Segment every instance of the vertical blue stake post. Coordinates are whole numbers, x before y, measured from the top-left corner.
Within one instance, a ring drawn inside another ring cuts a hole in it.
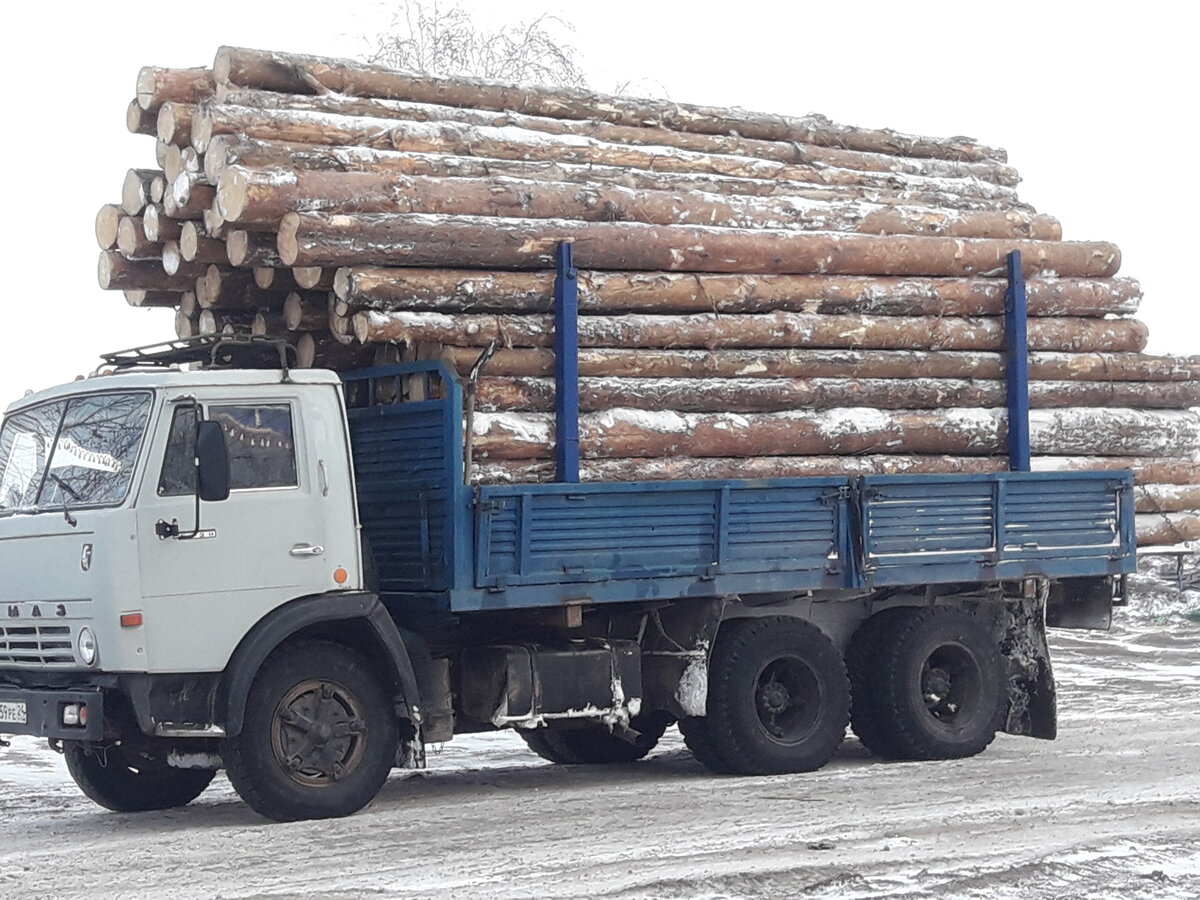
[[[569,241],[558,242],[555,253],[556,276],[554,287],[555,332],[554,337],[555,361],[554,367],[555,383],[556,442],[555,453],[557,481],[571,483],[579,482],[579,408],[578,375],[578,287],[577,272],[573,262],[573,246]]]
[[[1008,254],[1006,263],[1007,287],[1005,298],[1005,324],[1004,347],[1006,362],[1009,467],[1011,471],[1029,472],[1031,468],[1030,428],[1029,423],[1029,389],[1026,291],[1020,251],[1013,251]]]

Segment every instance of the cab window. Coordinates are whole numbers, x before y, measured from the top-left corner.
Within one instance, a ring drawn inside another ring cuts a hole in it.
[[[230,490],[294,487],[298,484],[291,410],[287,404],[211,405],[206,412],[208,418],[221,424],[225,433],[230,463]],[[195,493],[194,449],[195,427],[195,409],[191,405],[174,410],[158,491],[163,497]]]

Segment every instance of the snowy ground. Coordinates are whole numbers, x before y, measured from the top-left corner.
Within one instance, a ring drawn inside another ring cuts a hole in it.
[[[1058,632],[1052,639],[1060,688],[1060,739],[1051,743],[1004,736],[975,760],[935,763],[884,763],[868,758],[854,739],[818,774],[768,778],[712,777],[692,761],[673,730],[650,760],[628,767],[558,767],[542,764],[508,734],[459,739],[432,757],[428,773],[394,775],[378,799],[364,812],[339,822],[268,824],[240,804],[223,777],[192,807],[164,813],[119,815],[103,812],[78,794],[58,757],[33,740],[19,739],[0,753],[0,897],[358,897],[381,896],[838,897],[1195,898],[1200,889],[1200,592],[1179,592],[1143,575],[1137,600],[1110,633]]]

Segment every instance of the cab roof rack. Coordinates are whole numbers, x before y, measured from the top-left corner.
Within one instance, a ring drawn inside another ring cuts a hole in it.
[[[163,368],[190,363],[198,363],[205,367],[218,368],[228,367],[245,368],[280,368],[286,376],[289,368],[295,366],[297,357],[296,348],[284,340],[252,335],[234,334],[220,334],[180,339],[102,354],[103,366],[118,371],[134,368]]]

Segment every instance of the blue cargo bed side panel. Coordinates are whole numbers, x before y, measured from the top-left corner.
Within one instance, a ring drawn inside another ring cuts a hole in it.
[[[843,586],[839,533],[847,508],[848,478],[779,479],[770,482],[720,481],[489,486],[480,488],[476,522],[475,587],[519,596],[521,587],[684,577],[714,579],[721,576],[791,573],[797,590],[810,586]],[[630,600],[639,593],[631,586]]]
[[[1082,577],[1130,572],[1134,566],[1135,535],[1132,501],[1132,472],[1007,473],[970,476],[867,476],[862,479],[860,497],[864,583],[868,587],[960,581],[983,581],[1039,575],[1050,577]]]

